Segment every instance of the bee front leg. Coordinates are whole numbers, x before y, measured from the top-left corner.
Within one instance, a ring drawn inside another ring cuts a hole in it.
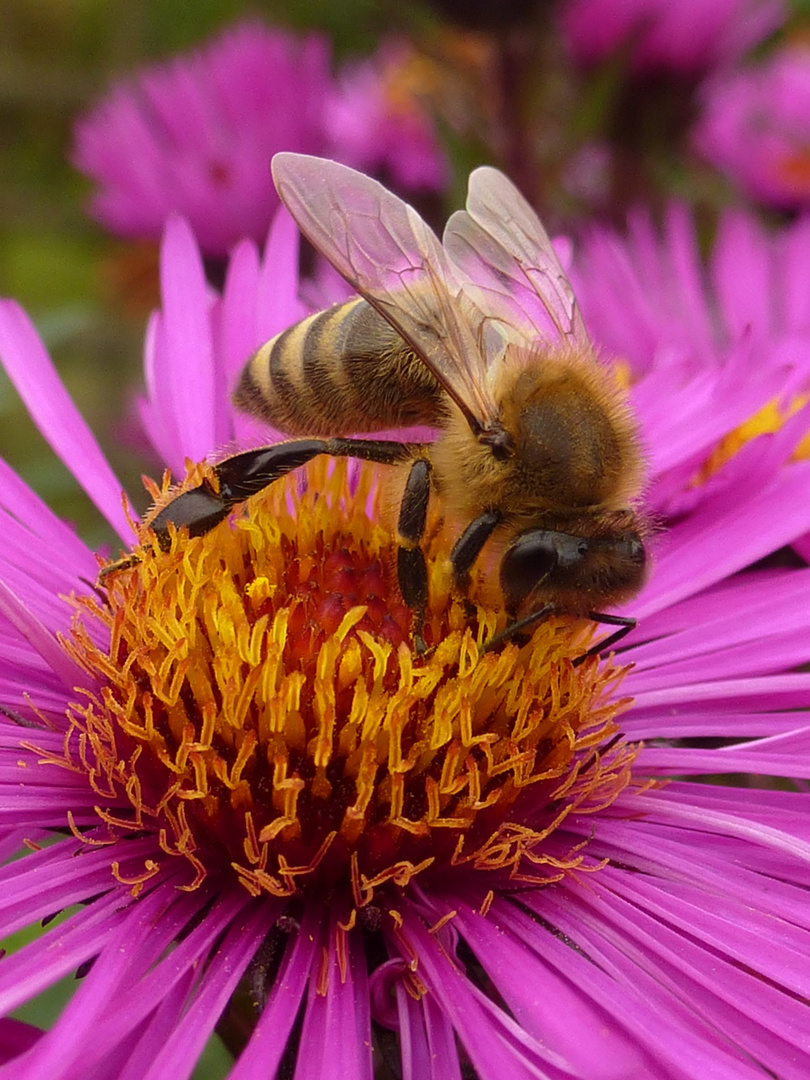
[[[555,604],[548,602],[538,609],[518,620],[511,622],[501,631],[493,636],[483,647],[483,653],[491,652],[499,648],[508,641],[515,639],[522,645],[528,638],[527,631],[531,629],[539,622],[555,613]],[[585,659],[584,655],[574,663],[578,663]]]
[[[486,542],[503,519],[501,512],[490,509],[483,512],[468,525],[453,547],[450,556],[455,585],[462,592],[468,592],[470,581],[470,571]]]
[[[578,666],[591,656],[601,654],[614,646],[637,626],[637,620],[633,618],[589,611],[587,616],[596,623],[620,627],[615,632],[589,649],[581,656],[574,660],[574,666]]]

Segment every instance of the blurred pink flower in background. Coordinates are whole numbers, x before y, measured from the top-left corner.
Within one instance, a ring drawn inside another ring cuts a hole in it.
[[[694,75],[737,59],[780,26],[786,14],[781,0],[617,0],[564,0],[560,22],[565,41],[573,58],[584,65],[596,63],[617,52],[627,49],[630,67],[637,72],[650,72],[663,69],[686,75]]]
[[[670,204],[660,234],[645,210],[631,215],[626,236],[604,228],[592,228],[579,245],[571,275],[591,336],[608,356],[624,358],[629,367],[636,407],[649,417],[657,438],[648,440],[650,487],[646,499],[654,515],[665,522],[696,514],[705,504],[736,500],[746,485],[759,482],[750,460],[776,441],[794,438],[788,418],[805,402],[810,380],[810,276],[807,255],[810,245],[810,220],[805,219],[770,234],[752,214],[728,210],[721,217],[708,260],[701,258],[694,219],[683,205]],[[808,537],[793,545],[804,554],[810,552]],[[794,426],[807,422],[797,417]]]
[[[313,153],[387,171],[393,180],[407,186],[442,186],[448,169],[426,112],[408,98],[404,83],[394,97],[391,49],[349,71],[342,85],[331,75],[330,46],[323,36],[312,34],[302,37],[252,21],[233,26],[197,50],[153,66],[118,84],[76,124],[72,160],[97,186],[89,204],[90,213],[113,233],[129,238],[158,239],[171,212],[183,213],[206,255],[223,255],[244,236],[262,242],[279,202],[270,177],[270,158],[279,150]]]
[[[712,80],[703,92],[703,112],[693,132],[693,145],[703,157],[737,184],[745,194],[763,203],[784,208],[798,208],[810,204],[810,47],[791,45],[772,55],[765,63]]]
[[[721,216],[708,258],[701,257],[695,220],[686,205],[672,202],[666,209],[662,227],[657,229],[649,212],[641,208],[630,214],[626,232],[594,225],[578,242],[570,272],[591,336],[606,350],[629,361],[635,380],[676,356],[689,375],[726,364],[731,353],[744,341],[761,350],[793,348],[796,356],[810,351],[810,278],[806,256],[810,242],[810,220],[803,219],[777,230],[768,230],[751,212],[727,209]]]
[[[113,232],[127,237],[158,238],[171,211],[184,212],[205,252],[219,255],[244,236],[263,239],[278,203],[268,167],[272,155],[281,148],[323,153],[327,145],[323,103],[335,91],[330,72],[330,50],[326,39],[315,34],[302,38],[263,27],[259,22],[248,22],[230,29],[197,51],[141,71],[134,79],[120,82],[76,125],[73,163],[98,184],[89,211]]]
[[[346,67],[338,81],[340,93],[331,96],[328,103],[330,129],[337,156],[348,165],[367,171],[385,169],[390,180],[409,189],[442,189],[449,181],[448,161],[437,140],[427,101],[428,95],[435,90],[436,73],[429,60],[419,55],[403,41],[390,41],[383,44],[373,57]]]

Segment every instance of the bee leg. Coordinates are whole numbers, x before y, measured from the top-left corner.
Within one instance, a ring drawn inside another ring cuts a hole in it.
[[[226,518],[235,505],[297,467],[306,463],[318,454],[325,451],[326,441],[311,439],[259,448],[230,456],[213,466],[215,484],[206,479],[198,486],[181,493],[164,506],[148,524],[155,533],[162,548],[170,544],[169,524],[179,529],[186,526],[191,537],[205,534]]]
[[[422,655],[428,650],[422,634],[428,597],[428,577],[425,557],[420,545],[424,535],[431,484],[431,466],[428,458],[418,457],[413,462],[404,489],[398,522],[398,558],[397,567],[399,588],[405,602],[414,612],[414,646],[417,654]]]
[[[470,523],[456,542],[450,554],[455,584],[460,591],[467,592],[470,582],[470,571],[475,561],[492,533],[502,520],[502,516],[497,510],[486,510]]]
[[[415,448],[403,443],[381,440],[341,439],[304,439],[251,450],[228,457],[213,466],[215,484],[206,479],[197,487],[181,493],[164,506],[148,524],[155,533],[161,546],[168,547],[170,542],[169,525],[179,528],[186,527],[191,537],[205,534],[226,518],[236,505],[262,490],[276,480],[320,455],[355,457],[384,464],[393,464],[411,457]]]
[[[543,619],[555,612],[555,605],[550,601],[537,610],[509,624],[500,632],[492,637],[484,646],[482,652],[487,653],[493,651],[501,646],[506,642],[517,636],[522,636],[525,631]]]
[[[574,666],[578,666],[591,656],[603,653],[615,645],[623,638],[634,629],[637,624],[637,620],[633,618],[606,614],[597,612],[588,612],[588,618],[598,623],[619,627],[620,628],[604,640],[599,642],[582,655],[574,660]]]

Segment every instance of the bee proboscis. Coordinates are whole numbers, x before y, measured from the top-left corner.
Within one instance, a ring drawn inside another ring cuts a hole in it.
[[[630,599],[643,584],[646,559],[643,520],[635,508],[642,480],[642,460],[636,423],[613,371],[599,359],[589,339],[570,284],[548,236],[530,205],[501,171],[484,166],[471,173],[466,208],[451,215],[441,242],[411,207],[374,180],[336,162],[284,152],[273,159],[273,175],[281,198],[309,240],[360,296],[303,320],[263,346],[245,367],[234,397],[239,406],[290,434],[310,437],[234,455],[214,466],[217,490],[207,482],[174,498],[149,522],[159,536],[167,537],[170,523],[199,535],[224,518],[236,504],[320,453],[409,466],[398,521],[398,579],[403,598],[414,611],[417,647],[427,599],[427,572],[422,547],[429,498],[438,495],[443,516],[461,531],[449,555],[457,588],[465,591],[474,565],[488,541],[500,550],[499,583],[511,622],[488,649],[551,613],[586,616],[621,628],[607,640],[613,644],[635,621],[598,610]],[[439,428],[436,441],[418,444],[349,437],[356,431],[377,432],[412,423]]]

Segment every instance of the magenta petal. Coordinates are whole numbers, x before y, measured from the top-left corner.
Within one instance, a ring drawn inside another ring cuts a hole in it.
[[[91,551],[68,525],[55,515],[52,511],[4,461],[0,460],[0,504],[8,515],[16,520],[29,536],[35,537],[50,548],[51,553],[58,547],[60,558],[58,565],[54,565],[54,559],[50,559],[51,591],[67,591],[67,586],[53,590],[53,573],[63,575],[66,582],[72,578],[71,587],[75,587],[76,578],[83,576],[93,579],[97,572],[97,563]]]
[[[160,917],[168,912],[177,895],[172,885],[165,883],[134,903],[121,889],[114,889],[102,904],[95,900],[88,910],[83,922],[102,920],[107,909],[107,916],[101,927],[105,937],[95,942],[86,934],[85,955],[71,962],[69,950],[60,960],[58,975],[75,968],[81,960],[97,957],[92,967],[52,1028],[25,1058],[25,1075],[33,1079],[65,1075],[71,1064],[83,1062],[85,1054],[92,1058],[93,1031],[109,1010],[109,1004],[138,970],[142,951],[146,950],[152,959],[168,946],[177,930],[170,916],[162,926]],[[67,940],[66,928],[78,918],[74,916],[54,932]],[[51,980],[57,965],[51,962],[46,969]],[[54,931],[39,940],[47,943]],[[22,952],[27,953],[37,943],[27,946]]]
[[[32,998],[62,977],[75,971],[82,963],[91,959],[101,950],[115,931],[118,911],[126,902],[125,898],[113,891],[72,915],[67,920],[5,958],[0,966],[0,1008],[6,1014]],[[36,1053],[40,1053],[44,1044],[37,1044]]]
[[[700,1014],[703,1019],[753,1058],[767,1062],[775,1074],[791,1080],[802,1080],[795,1058],[806,1040],[803,1029],[807,1006],[768,984],[768,975],[753,974],[748,967],[750,955],[741,967],[729,961],[725,946],[706,949],[647,911],[641,895],[632,902],[610,895],[605,881],[597,888],[595,897],[584,897],[583,919],[609,942],[621,940],[620,948],[634,967],[644,970],[676,998]],[[754,945],[758,966],[767,959],[762,955],[763,928],[756,937]],[[690,920],[691,929],[702,936],[703,926]],[[779,924],[773,926],[774,934],[779,935]],[[735,927],[730,932],[740,934],[739,928]]]
[[[585,987],[578,986],[533,955],[522,935],[516,937],[499,918],[500,904],[486,920],[466,906],[459,911],[458,927],[515,1017],[536,1038],[555,1050],[567,1064],[569,1075],[597,1080],[629,1080],[634,1077],[652,1076],[662,1063],[640,1047],[635,1032],[632,1037],[627,1027],[629,1010],[626,1003],[614,1003],[619,1007],[612,1011],[590,998]],[[549,936],[538,927],[533,938]],[[542,950],[543,945],[534,945],[535,950]],[[623,996],[617,986],[617,997]]]
[[[313,978],[316,959],[320,959],[318,925],[320,917],[316,904],[311,904],[305,912],[300,930],[289,943],[279,970],[249,1043],[235,1064],[229,1076],[229,1080],[260,1080],[275,1073],[281,1060],[309,980]]]
[[[0,1066],[17,1057],[32,1047],[43,1034],[42,1029],[15,1019],[4,1018],[0,1020]]]
[[[0,613],[11,622],[20,634],[46,662],[68,689],[77,686],[91,686],[91,680],[66,654],[52,634],[47,629],[30,611],[27,606],[0,580]]]
[[[74,904],[80,903],[90,896],[100,895],[110,890],[114,884],[110,876],[109,853],[100,847],[87,851],[76,841],[66,841],[28,854],[20,866],[10,865],[0,868],[0,934],[5,937]],[[153,853],[154,841],[143,840],[133,842],[132,859],[147,858]],[[81,865],[77,867],[79,852]]]
[[[258,293],[259,271],[259,257],[255,244],[244,240],[234,251],[229,262],[223,295],[215,318],[215,351],[220,360],[215,367],[217,379],[217,394],[223,403],[227,403],[239,373],[251,354],[264,340],[257,326],[258,317],[256,300]],[[230,425],[223,424],[217,433],[221,443],[231,437]],[[223,408],[223,418],[227,414]]]
[[[781,319],[792,332],[806,330],[810,325],[810,299],[805,281],[806,265],[806,255],[810,241],[810,219],[805,213],[781,239],[776,261],[776,276],[781,302],[775,305],[777,318]]]
[[[781,1028],[788,1039],[798,1039],[805,1007],[799,1001],[808,996],[810,976],[803,958],[807,954],[810,931],[752,907],[744,897],[706,891],[701,887],[676,881],[653,880],[645,875],[639,879],[613,867],[601,879],[597,895],[605,888],[621,897],[631,917],[633,908],[667,925],[666,933],[674,943],[679,931],[688,933],[691,943],[676,951],[684,964],[699,979],[711,984],[717,996],[731,995],[731,980],[739,978],[741,985],[747,985],[753,969],[768,987],[760,994],[746,993],[748,1014],[758,1011],[761,1019],[776,1029]],[[735,965],[718,987],[706,964],[711,952]],[[704,960],[697,953],[690,959],[686,954],[697,947],[708,950]],[[761,944],[766,940],[767,950]]]
[[[396,987],[396,1000],[399,1013],[399,1038],[402,1058],[403,1080],[461,1080],[462,1076],[454,1031],[447,1017],[430,995],[425,995],[416,1003],[399,981]]]
[[[67,393],[31,322],[19,306],[10,300],[0,301],[0,359],[42,435],[80,483],[100,512],[126,543],[131,540],[132,532],[123,509],[121,485],[115,477],[89,428]]]
[[[453,1025],[471,1061],[480,1074],[498,1080],[516,1080],[547,1076],[560,1080],[565,1076],[568,1065],[558,1054],[528,1033],[519,1024],[482,994],[460,971],[426,929],[419,916],[409,910],[403,929],[404,936],[419,957],[419,974],[437,1003]]]
[[[163,1080],[170,1077],[182,1080],[192,1072],[194,1064],[212,1033],[219,1018],[226,1007],[246,968],[257,952],[270,927],[275,911],[275,905],[251,904],[233,919],[226,935],[207,965],[184,1015],[169,1037],[156,1051],[154,1060],[144,1075],[144,1080]]]
[[[266,340],[290,326],[308,314],[298,295],[298,267],[300,236],[298,229],[286,207],[281,207],[275,214],[268,237],[263,260],[259,285],[258,328],[261,340]]]
[[[371,1034],[366,965],[360,940],[354,935],[346,937],[339,943],[338,936],[343,934],[338,925],[338,917],[333,914],[323,961],[327,966],[325,975],[326,985],[321,989],[321,975],[311,979],[295,1074],[307,1080],[329,1080],[337,1075],[348,1080],[372,1080]],[[345,966],[339,959],[341,951],[345,959]]]
[[[167,222],[161,253],[162,315],[160,321],[160,375],[164,414],[174,421],[176,445],[181,453],[195,461],[203,460],[216,446],[214,361],[209,322],[212,300],[205,278],[201,257],[191,230],[183,219],[172,215]]]
[[[783,824],[769,824],[758,821],[749,810],[749,804],[737,809],[726,793],[720,805],[715,805],[711,795],[695,795],[691,788],[680,797],[679,789],[673,785],[666,793],[652,799],[646,794],[622,795],[621,806],[627,812],[646,813],[651,821],[679,827],[690,827],[700,832],[711,832],[747,841],[753,848],[763,846],[791,861],[810,864],[810,837],[804,839],[789,833]]]
[[[718,846],[711,844],[711,838],[704,832],[699,863],[695,858],[691,834],[679,829],[644,822],[604,818],[598,824],[599,852],[631,869],[665,880],[676,880],[698,884],[710,895],[722,895],[731,892],[741,897],[751,906],[776,917],[810,929],[810,913],[807,906],[805,890],[798,883],[780,881],[775,876],[759,872],[759,868],[740,865],[744,856],[741,844],[738,858],[732,843],[726,836]]]
[[[679,748],[650,747],[644,749],[643,764],[646,769],[665,775],[676,773],[682,775],[722,775],[728,773],[743,773],[760,774],[788,779],[810,779],[810,727],[788,737],[784,734],[773,740],[765,740],[708,751]],[[768,751],[775,744],[776,749]]]
[[[100,1060],[95,1069],[95,1075],[100,1080],[114,1077],[118,1080],[141,1080],[154,1060],[156,1050],[162,1047],[180,1021],[188,1001],[193,995],[196,973],[192,967],[178,976],[175,985],[162,991],[159,1005],[151,1010],[149,1019],[134,1029],[130,1037],[121,1037],[114,1049]],[[82,1063],[74,1075],[65,1080],[84,1080],[84,1074],[80,1070],[86,1066]]]
[[[562,889],[529,898],[529,907],[555,928],[553,938],[569,940],[576,948],[564,947],[559,940],[549,941],[549,959],[577,985],[586,990],[612,1011],[612,998],[616,997],[620,1017],[629,1030],[637,1029],[637,1037],[662,1064],[659,1075],[687,1080],[694,1077],[711,1076],[723,1080],[754,1080],[761,1075],[760,1069],[711,1027],[685,1002],[681,1002],[666,983],[661,985],[654,972],[623,953],[621,936],[609,933],[599,916],[577,902],[581,891]],[[519,916],[520,921],[525,925],[525,917]]]
[[[764,490],[753,490],[737,501],[730,498],[721,513],[716,506],[710,505],[673,529],[656,559],[654,574],[650,584],[634,607],[633,614],[640,617],[670,605],[742,569],[806,532],[810,523],[810,503],[806,498],[810,476],[810,463],[801,462],[783,470]],[[681,553],[688,550],[688,563]]]
[[[149,1025],[149,1030],[142,1031],[144,1021],[150,1018],[157,1004],[166,1005],[167,1012],[188,1012],[186,992],[191,991],[193,997],[199,987],[199,968],[205,964],[218,938],[229,930],[234,916],[248,902],[245,896],[231,897],[212,906],[198,926],[194,925],[201,910],[205,910],[206,896],[186,895],[173,896],[174,901],[161,915],[159,928],[147,939],[143,940],[135,953],[116,996],[116,1010],[95,1016],[93,1044],[87,1047],[81,1059],[80,1068],[103,1063],[110,1055],[117,1054],[135,1038],[141,1045],[133,1051],[136,1055],[146,1053],[150,1068],[164,1041],[144,1047],[145,1039],[161,1030],[160,1025]],[[102,955],[94,966],[107,964],[107,959]],[[171,943],[176,936],[184,938],[175,948]],[[142,1069],[145,1062],[139,1058]]]
[[[771,320],[778,314],[771,309],[770,301],[774,294],[771,284],[767,242],[761,223],[750,214],[731,211],[722,218],[719,224],[711,261],[712,279],[727,326],[736,337],[748,334],[752,325],[758,334],[769,335],[772,329],[778,331],[780,326],[772,327]],[[745,274],[738,273],[741,266],[745,267]]]

